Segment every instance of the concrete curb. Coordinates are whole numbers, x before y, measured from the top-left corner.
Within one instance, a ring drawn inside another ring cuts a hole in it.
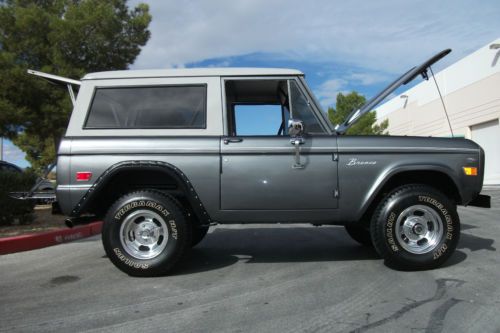
[[[69,229],[63,229],[41,233],[16,236],[4,238],[0,238],[0,255],[43,248],[46,247],[69,242],[96,235],[101,233],[102,227],[102,221],[90,223],[90,224]]]

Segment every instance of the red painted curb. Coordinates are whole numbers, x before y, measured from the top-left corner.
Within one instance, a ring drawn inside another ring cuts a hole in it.
[[[99,234],[101,233],[102,227],[102,221],[90,223],[90,224],[69,229],[63,229],[41,233],[24,235],[5,238],[0,238],[0,255],[37,249],[55,245],[65,243]]]

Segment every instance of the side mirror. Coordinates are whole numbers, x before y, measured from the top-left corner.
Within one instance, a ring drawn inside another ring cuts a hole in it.
[[[304,133],[304,125],[302,121],[301,120],[291,119],[288,122],[288,133],[291,137],[295,137],[300,136]]]

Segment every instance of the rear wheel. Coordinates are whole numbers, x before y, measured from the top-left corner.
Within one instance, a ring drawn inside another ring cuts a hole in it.
[[[429,269],[437,267],[444,263],[453,253],[457,245],[460,234],[460,224],[455,204],[440,192],[428,185],[407,185],[399,188],[390,193],[378,206],[372,220],[371,227],[372,239],[376,250],[386,261],[391,266],[402,269]]]
[[[189,249],[191,242],[191,228],[183,210],[175,198],[161,192],[144,190],[127,194],[116,201],[105,216],[102,237],[103,244],[107,255],[116,267],[130,275],[137,276],[153,276],[165,274],[172,269],[182,256]]]

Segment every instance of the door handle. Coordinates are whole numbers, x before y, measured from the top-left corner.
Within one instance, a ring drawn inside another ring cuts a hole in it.
[[[298,136],[290,139],[290,143],[294,146],[295,150],[294,163],[292,166],[293,169],[301,169],[305,168],[305,165],[301,163],[300,158],[300,145],[304,145],[305,141],[303,137]]]
[[[244,140],[241,138],[225,138],[223,141],[226,145],[230,143],[236,143],[241,142]]]

